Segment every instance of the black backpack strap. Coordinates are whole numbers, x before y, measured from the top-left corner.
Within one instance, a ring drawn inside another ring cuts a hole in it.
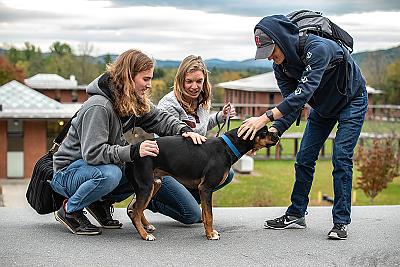
[[[305,46],[308,36],[308,35],[303,33],[302,35],[299,35],[299,51],[298,56],[299,54],[301,61],[305,64],[303,65],[307,65],[306,63],[304,51]]]
[[[76,117],[79,111],[79,109],[74,115],[67,123],[59,134],[53,141],[54,144],[51,150],[54,150],[56,146],[60,146],[63,140],[67,134],[69,129],[71,125],[72,120]]]

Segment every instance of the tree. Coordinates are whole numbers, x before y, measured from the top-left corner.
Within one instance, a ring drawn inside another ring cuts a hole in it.
[[[386,93],[385,97],[386,99],[386,103],[390,103],[399,105],[400,103],[400,59],[399,59],[394,62],[388,65],[386,69],[385,78],[385,83]]]
[[[71,55],[73,54],[72,48],[66,43],[60,43],[59,41],[55,41],[50,47],[51,54],[60,56]]]
[[[92,58],[90,54],[92,53],[94,49],[93,45],[92,45],[87,42],[78,45],[79,56],[76,57],[77,64],[74,75],[76,76],[77,80],[81,83],[88,84],[102,72],[102,68],[101,64],[99,64],[95,63],[93,58]]]
[[[375,197],[396,177],[400,175],[399,171],[400,167],[400,152],[396,152],[394,148],[394,139],[387,138],[382,140],[375,139],[371,148],[360,146],[356,154],[355,161],[355,165],[357,166],[357,170],[361,172],[361,176],[357,178],[357,184],[355,188],[362,189],[363,191],[370,199],[371,205],[373,202]]]
[[[17,67],[10,63],[6,57],[2,56],[0,56],[0,85],[2,85],[10,81],[15,80],[16,80],[22,83],[24,80],[26,76],[25,77],[25,73],[22,68]]]

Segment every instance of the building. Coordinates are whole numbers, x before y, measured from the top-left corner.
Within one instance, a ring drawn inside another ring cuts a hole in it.
[[[53,140],[61,130],[63,126],[75,113],[82,104],[76,103],[61,103],[27,86],[16,81],[12,81],[0,87],[0,178],[19,178],[30,177],[35,162],[51,148]],[[44,89],[50,94],[52,90],[49,88]],[[61,87],[60,91],[64,92],[65,87]]]
[[[218,87],[224,88],[224,103],[230,102],[234,105],[238,116],[242,118],[261,115],[266,109],[274,107],[282,101],[282,96],[277,84],[275,77],[274,72],[270,72],[261,74],[237,80],[217,84]],[[374,89],[374,88],[367,86],[368,95],[382,94],[382,91]],[[307,104],[302,116],[305,116],[308,114],[309,107]],[[371,115],[371,110],[369,110],[367,116]],[[372,100],[370,96],[369,101],[370,105]]]
[[[37,74],[24,80],[25,85],[59,102],[64,103],[82,103],[87,100],[88,96],[86,93],[86,85],[79,85],[75,78],[75,76],[71,75],[69,80],[62,77],[56,74]]]

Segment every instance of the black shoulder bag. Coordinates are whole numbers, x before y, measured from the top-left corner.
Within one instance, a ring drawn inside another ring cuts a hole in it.
[[[76,117],[77,113],[68,121],[68,122],[53,142],[54,144],[50,150],[36,162],[28,188],[26,194],[27,201],[36,212],[40,214],[47,214],[55,211],[60,208],[65,197],[53,191],[50,185],[50,181],[52,180],[53,176],[53,154],[55,153],[65,137],[68,131],[71,124],[72,119]]]

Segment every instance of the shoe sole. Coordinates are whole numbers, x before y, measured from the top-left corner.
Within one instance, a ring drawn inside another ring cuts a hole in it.
[[[340,237],[335,233],[329,233],[328,236],[329,239],[340,240],[345,240],[347,239],[347,235],[346,237]]]
[[[57,212],[54,213],[56,221],[60,222],[63,225],[71,232],[74,234],[81,235],[97,235],[101,234],[101,231],[95,232],[78,232],[74,230],[71,226],[60,217],[58,216]]]
[[[100,220],[97,217],[94,212],[92,212],[90,208],[86,208],[86,209],[91,215],[100,225],[102,228],[109,229],[118,229],[122,228],[122,223],[121,225],[109,226],[102,224]]]
[[[283,230],[288,229],[305,229],[306,227],[307,226],[296,224],[297,223],[293,223],[291,224],[290,224],[282,228],[283,227],[276,227],[270,226],[266,224],[264,224],[264,228],[267,229]]]
[[[132,211],[133,213],[133,207],[136,202],[136,197],[134,197],[129,203],[127,207],[127,215],[129,216]]]

